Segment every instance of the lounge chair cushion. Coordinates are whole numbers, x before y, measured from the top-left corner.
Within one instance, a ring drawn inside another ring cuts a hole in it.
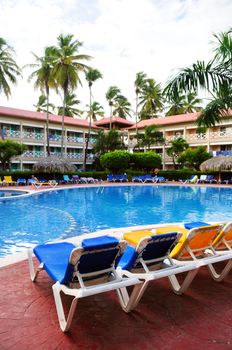
[[[82,242],[82,247],[86,250],[93,250],[105,248],[113,246],[117,246],[119,240],[114,237],[108,236],[101,236],[99,237],[84,239]]]
[[[152,235],[151,231],[147,230],[140,230],[136,231],[131,231],[124,234],[124,236],[123,236],[126,241],[135,246],[137,246],[137,245],[142,238],[147,237]]]
[[[82,246],[86,252],[92,252],[92,254],[86,254],[81,256],[78,266],[78,271],[82,274],[108,269],[111,266],[119,251],[119,247],[118,245],[119,241],[115,237],[105,236],[100,237],[85,239],[82,242]],[[96,250],[96,252],[92,251]]]
[[[137,253],[135,249],[131,246],[127,245],[127,246],[123,254],[118,263],[117,267],[119,267],[123,270],[131,270],[131,269],[133,266],[137,256]]]
[[[33,250],[35,255],[41,263],[44,263],[44,268],[52,279],[56,282],[58,281],[65,284],[71,280],[73,271],[73,267],[69,263],[69,258],[72,251],[75,247],[73,244],[66,242],[59,242],[61,243],[44,244],[36,246]]]
[[[199,221],[195,222],[185,223],[184,226],[186,229],[191,230],[193,228],[204,226],[209,226],[209,224],[204,222]]]

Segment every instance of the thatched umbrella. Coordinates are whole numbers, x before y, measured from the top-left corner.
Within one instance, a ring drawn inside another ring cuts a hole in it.
[[[59,173],[66,174],[64,173],[74,172],[77,170],[76,166],[72,164],[69,160],[61,158],[53,157],[47,157],[42,159],[35,164],[33,166],[33,170],[37,172],[48,173],[52,174]]]
[[[203,162],[200,166],[200,170],[203,171],[218,171],[219,173],[219,180],[221,180],[220,177],[221,171],[226,170],[231,170],[232,168],[232,156],[226,156],[220,155],[222,156],[216,156],[209,159]]]

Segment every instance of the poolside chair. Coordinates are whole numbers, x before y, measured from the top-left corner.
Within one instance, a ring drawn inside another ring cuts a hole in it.
[[[76,184],[79,183],[80,177],[77,175],[73,175],[71,179],[71,182]]]
[[[12,176],[4,176],[3,183],[3,185],[15,185],[16,183],[16,182],[12,180]]]
[[[145,291],[148,285],[151,281],[166,277],[169,278],[174,275],[181,273],[188,272],[188,278],[183,282],[183,286],[188,283],[188,279],[192,280],[196,273],[196,266],[194,262],[190,262],[187,264],[174,264],[172,259],[169,258],[169,253],[180,237],[180,234],[173,232],[172,233],[143,237],[135,247],[128,245],[125,252],[119,261],[117,269],[122,276],[127,276],[128,278],[137,277],[144,283],[135,285],[131,294],[125,288],[117,292],[122,294],[122,290],[127,295],[128,301],[123,310],[126,312],[133,310],[137,305]],[[182,287],[174,285],[175,288],[179,289]],[[125,233],[124,237],[126,240],[127,236]]]
[[[48,180],[38,179],[35,177],[32,178],[35,180],[32,184],[36,189],[38,189],[42,186],[48,186],[55,187],[59,184],[55,181],[57,180]]]
[[[26,179],[24,178],[18,178],[16,182],[17,185],[26,185],[27,183]]]
[[[70,183],[72,182],[68,175],[63,175],[63,181],[65,184]]]
[[[210,274],[214,280],[221,282],[232,268],[232,250],[224,250],[223,252],[219,253],[216,248],[225,242],[225,238],[228,233],[228,237],[232,236],[231,228],[232,224],[225,226],[225,224],[215,224],[213,225],[203,226],[191,229],[186,235],[181,238],[170,254],[170,256],[175,262],[179,261],[180,262],[186,261],[187,262],[191,261],[195,261],[197,269],[204,266],[208,267]],[[215,264],[223,261],[227,264],[225,266],[220,273],[216,272],[214,265]],[[172,282],[178,286],[178,282],[175,276],[171,276]],[[183,293],[186,289],[181,289],[177,292],[180,294]],[[188,285],[189,286],[192,280],[190,280]]]
[[[141,176],[133,176],[131,180],[133,182],[141,182],[141,184],[144,180],[144,175],[139,175]]]
[[[197,181],[197,183],[206,183],[207,181],[207,175],[200,175],[200,177]]]
[[[34,248],[33,251],[40,263],[39,267],[35,270],[32,259],[32,249],[28,253],[30,273],[32,281],[36,281],[39,272],[44,269],[55,283],[52,287],[59,321],[62,331],[66,332],[70,327],[76,307],[78,299],[96,294],[128,287],[141,282],[136,277],[130,278],[121,277],[117,272],[115,268],[115,262],[123,252],[126,246],[125,241],[120,241],[113,237],[107,236],[102,236],[97,238],[83,239],[81,247],[75,247],[73,244],[66,242],[39,245]],[[66,318],[61,297],[61,292],[65,294],[73,297],[72,303],[68,313],[67,320]],[[123,292],[119,294],[119,302],[124,306],[127,304]]]

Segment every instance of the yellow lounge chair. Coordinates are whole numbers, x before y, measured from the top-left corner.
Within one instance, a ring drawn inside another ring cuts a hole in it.
[[[3,183],[3,185],[15,185],[16,183],[16,182],[12,180],[12,176],[4,176]]]
[[[221,282],[232,268],[232,250],[226,250],[220,253],[214,248],[216,245],[220,245],[222,243],[225,236],[225,224],[216,224],[207,226],[195,228],[189,231],[184,239],[180,240],[176,245],[170,254],[170,258],[172,258],[176,263],[185,261],[187,262],[191,261],[195,261],[197,270],[203,266],[207,266],[211,275],[215,281]],[[184,287],[180,287],[175,275],[170,277],[171,282],[174,287],[174,291],[178,294],[182,294],[188,287],[192,281],[195,276],[187,281]],[[214,267],[214,264],[223,261],[227,262],[224,268],[220,273],[217,273]]]
[[[32,178],[36,181],[33,184],[34,187],[38,189],[39,188],[42,186],[48,186],[55,187],[59,184],[54,180],[44,181],[40,181],[35,177]]]

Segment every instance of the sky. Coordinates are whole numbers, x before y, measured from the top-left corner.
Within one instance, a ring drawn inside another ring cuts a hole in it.
[[[213,39],[213,34],[228,30],[231,26],[232,0],[0,0],[0,37],[4,38],[10,46],[14,48],[16,54],[15,59],[20,67],[35,62],[32,52],[41,57],[46,46],[56,45],[59,34],[73,34],[75,38],[83,43],[79,54],[89,54],[92,58],[87,64],[103,73],[103,78],[95,83],[92,88],[94,100],[100,103],[105,108],[105,116],[109,116],[109,108],[105,96],[106,91],[112,84],[120,88],[122,94],[126,96],[135,111],[135,100],[134,83],[137,72],[144,71],[149,78],[153,78],[163,86],[172,75],[179,69],[190,65],[198,60],[208,61],[212,57]],[[16,86],[11,86],[12,96],[7,100],[4,95],[0,93],[0,105],[10,107],[30,110],[34,110],[41,91],[34,90],[33,82],[28,83],[28,77],[32,71],[26,68],[23,72],[23,78],[19,78]],[[89,101],[89,93],[87,84],[84,76],[81,76],[82,85],[75,92],[81,103],[80,107],[85,110]],[[60,97],[54,94],[50,99],[57,105],[62,105]]]

